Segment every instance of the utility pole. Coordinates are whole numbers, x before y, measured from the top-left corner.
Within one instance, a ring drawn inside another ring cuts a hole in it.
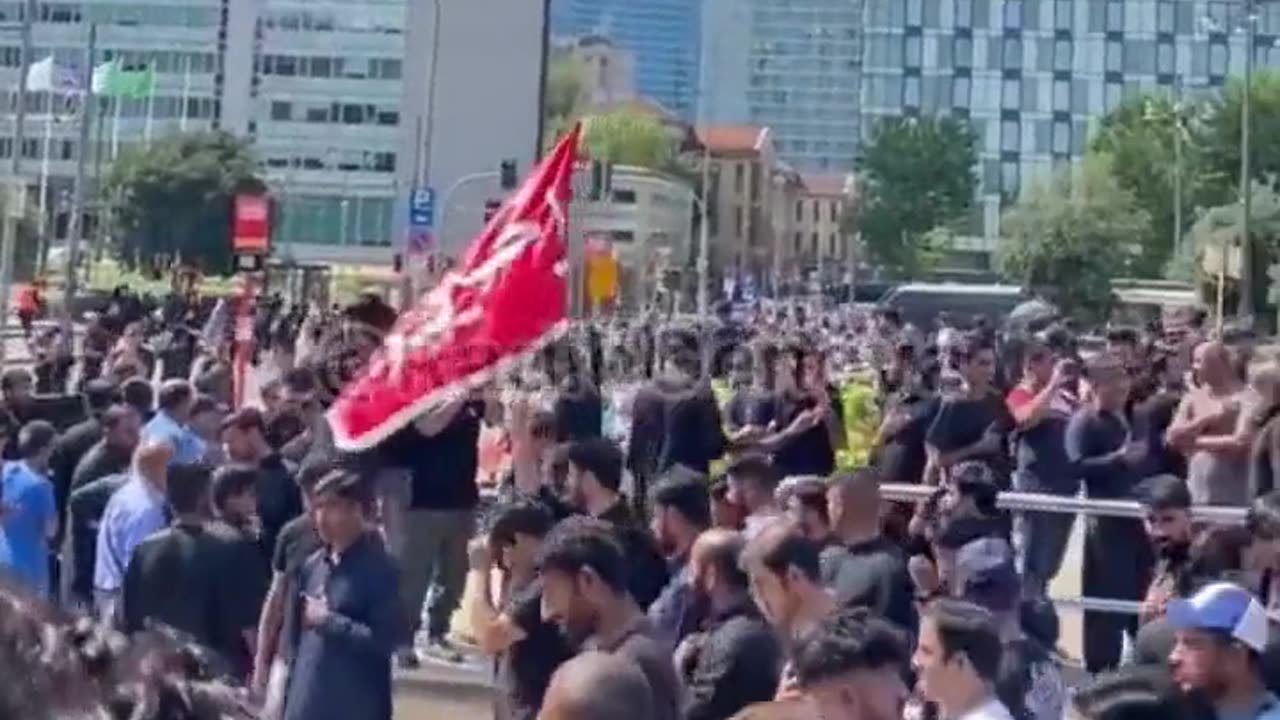
[[[97,24],[90,24],[81,81],[82,91],[74,192],[68,224],[68,235],[66,260],[63,322],[63,339],[68,342],[73,338],[71,304],[78,292],[78,271],[82,217],[85,207],[85,192],[90,134],[90,125],[94,118],[95,99],[92,80],[96,50]]]
[[[25,214],[26,198],[26,185],[21,176],[23,152],[28,78],[31,62],[32,46],[32,27],[37,7],[36,0],[25,0],[22,7],[20,35],[20,57],[11,166],[11,181],[14,185],[14,191],[11,195],[17,207],[6,210],[0,233],[0,332],[8,326],[9,308],[13,282],[13,263],[16,245]],[[0,364],[5,360],[5,340],[0,336]]]
[[[1237,313],[1242,319],[1253,315],[1252,290],[1252,263],[1250,230],[1252,197],[1250,145],[1251,137],[1251,85],[1255,48],[1256,0],[1245,0],[1245,54],[1243,76],[1240,189],[1242,213],[1240,243],[1240,258]]]

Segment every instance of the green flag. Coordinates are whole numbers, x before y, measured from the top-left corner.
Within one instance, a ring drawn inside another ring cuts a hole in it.
[[[95,67],[93,75],[93,88],[95,93],[105,96],[138,99],[146,98],[152,95],[155,89],[156,81],[154,65],[148,65],[142,68],[133,68],[125,69],[118,60],[111,60]]]

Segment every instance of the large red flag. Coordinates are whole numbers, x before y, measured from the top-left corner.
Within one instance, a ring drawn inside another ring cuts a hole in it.
[[[338,446],[349,451],[369,448],[434,407],[482,383],[557,337],[566,327],[565,305],[566,289],[565,235],[572,173],[581,129],[576,126],[537,167],[487,224],[465,253],[462,262],[402,316],[363,370],[346,385],[327,414]]]

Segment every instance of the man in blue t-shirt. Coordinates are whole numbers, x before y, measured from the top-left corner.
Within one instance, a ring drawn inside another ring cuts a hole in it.
[[[3,486],[3,515],[0,522],[9,553],[5,565],[15,578],[43,597],[49,596],[49,542],[57,532],[57,518],[53,487],[48,477],[49,461],[57,434],[53,426],[45,421],[33,421],[22,427],[18,437],[18,454],[21,459],[5,463],[0,480]]]

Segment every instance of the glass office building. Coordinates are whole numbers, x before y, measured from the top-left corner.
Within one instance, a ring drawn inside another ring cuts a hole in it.
[[[634,85],[638,94],[657,102],[686,119],[693,120],[699,93],[702,0],[551,0],[551,31],[557,37],[579,37],[600,34],[633,54],[635,73]]]

